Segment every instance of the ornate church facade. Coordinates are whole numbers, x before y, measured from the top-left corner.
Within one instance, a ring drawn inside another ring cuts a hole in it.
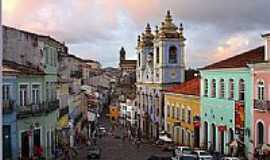
[[[136,71],[136,93],[137,105],[140,111],[139,125],[139,129],[144,137],[155,139],[158,138],[160,131],[164,130],[164,107],[162,90],[172,85],[184,82],[186,64],[185,59],[185,39],[183,35],[183,27],[181,23],[178,28],[174,23],[170,11],[167,11],[165,21],[161,23],[160,27],[156,26],[154,33],[151,30],[150,24],[147,24],[144,32],[138,36],[137,49],[137,55],[138,55]]]

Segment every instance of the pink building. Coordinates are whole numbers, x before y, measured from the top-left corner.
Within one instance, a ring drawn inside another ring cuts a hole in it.
[[[262,64],[258,64],[254,65],[256,66],[254,73],[254,119],[253,128],[254,130],[253,135],[254,145],[255,149],[260,144],[270,144],[270,69],[270,65],[269,63],[266,63]]]
[[[265,44],[264,51],[265,61],[263,62],[258,63],[250,65],[250,66],[253,71],[253,97],[254,101],[253,106],[254,104],[253,113],[252,139],[251,141],[253,144],[253,151],[257,148],[261,146],[263,144],[270,144],[270,60],[269,62],[270,56],[270,34],[262,35],[264,39],[265,37]]]

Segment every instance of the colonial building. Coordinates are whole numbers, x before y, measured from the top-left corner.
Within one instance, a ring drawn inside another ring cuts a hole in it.
[[[270,49],[270,34],[266,34],[262,36],[265,40],[265,46],[264,55],[265,61],[263,62],[249,65],[251,69],[252,71],[253,69],[253,88],[252,86],[253,92],[253,100],[254,98],[253,106],[253,126],[251,126],[253,135],[252,134],[252,138],[253,146],[251,147],[253,152],[257,149],[262,149],[263,146],[267,144],[269,145],[270,143],[270,97],[269,93],[270,89],[269,87],[270,81],[270,65],[269,60],[270,52],[269,47]]]
[[[145,137],[154,138],[158,138],[159,134],[159,131],[164,129],[164,110],[162,101],[163,97],[160,91],[173,84],[180,83],[184,81],[185,67],[185,39],[183,35],[183,29],[182,25],[178,28],[173,22],[170,12],[168,10],[164,22],[162,22],[160,28],[156,27],[156,29],[153,33],[149,24],[147,24],[144,32],[138,37],[137,50],[137,55],[138,55],[136,71],[137,104],[140,109],[140,129]]]
[[[173,140],[176,144],[187,145],[193,147],[199,147],[200,133],[200,80],[197,78],[190,80],[178,85],[169,88],[164,91],[165,115],[165,128],[166,132],[170,134]]]
[[[237,141],[239,146],[238,153],[246,156],[250,159],[253,159],[254,147],[256,147],[260,144],[269,143],[268,138],[266,135],[269,128],[269,116],[267,109],[268,104],[267,100],[269,99],[267,89],[269,67],[269,35],[265,35],[266,39],[266,45],[256,48],[235,56],[207,66],[201,70],[201,106],[201,119],[202,123],[201,128],[202,134],[201,141],[202,147],[210,147],[214,150],[227,154],[232,152],[229,144],[233,141]]]

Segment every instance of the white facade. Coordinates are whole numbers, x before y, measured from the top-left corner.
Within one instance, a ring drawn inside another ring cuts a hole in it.
[[[138,111],[136,106],[135,105],[134,100],[127,99],[125,103],[120,103],[120,114],[121,118],[126,119],[126,121],[127,121],[132,125],[134,125],[136,122],[136,115]]]
[[[186,65],[185,58],[185,39],[183,35],[183,28],[181,24],[179,28],[175,26],[169,11],[168,11],[164,22],[162,22],[160,28],[156,27],[155,33],[152,33],[150,25],[148,23],[142,36],[138,36],[137,53],[138,56],[136,73],[137,79],[136,85],[137,89],[137,99],[138,105],[137,105],[140,109],[140,129],[144,135],[150,138],[158,137],[158,132],[164,129],[164,111],[162,99],[163,94],[159,91],[169,86],[177,83],[181,83],[184,81],[185,65]]]

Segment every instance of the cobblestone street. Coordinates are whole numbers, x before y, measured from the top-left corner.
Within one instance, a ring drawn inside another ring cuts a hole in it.
[[[138,150],[136,144],[132,144],[134,143],[127,141],[129,140],[124,141],[120,138],[115,138],[111,136],[107,135],[108,136],[102,137],[103,138],[97,140],[98,145],[102,148],[101,155],[101,160],[147,160],[151,155],[166,156],[170,156],[171,154],[172,153],[162,151],[158,148],[149,144],[141,144]],[[79,155],[78,159],[87,159],[87,155],[86,149],[88,147],[82,147],[82,148],[78,150]],[[102,120],[101,121],[101,125],[105,127],[108,131],[110,127],[109,121],[108,121],[104,119]],[[122,130],[118,128],[117,127],[116,135],[121,137]]]

